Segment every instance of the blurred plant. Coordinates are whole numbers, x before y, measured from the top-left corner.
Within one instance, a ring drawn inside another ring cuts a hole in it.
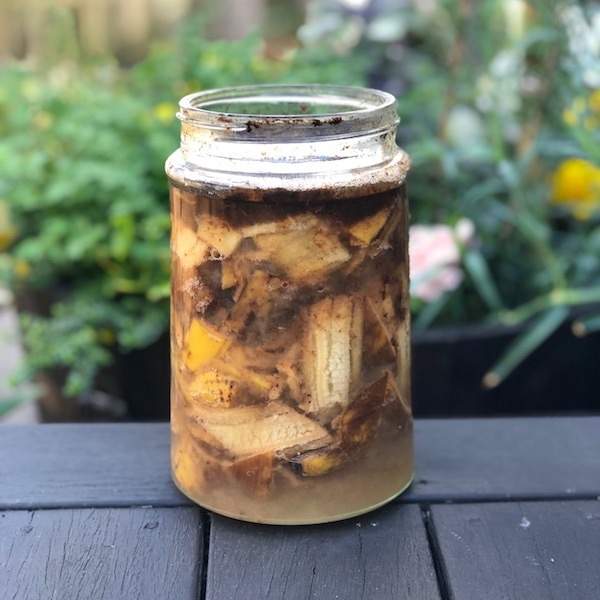
[[[35,66],[4,67],[0,72],[0,230],[0,243],[5,253],[2,275],[15,289],[52,290],[53,299],[47,316],[29,314],[21,321],[29,357],[24,378],[41,369],[58,366],[67,368],[65,391],[69,396],[89,391],[100,368],[112,363],[116,349],[121,352],[149,345],[168,329],[169,263],[169,216],[168,187],[164,169],[165,158],[178,146],[179,125],[175,117],[177,99],[192,91],[254,82],[295,81],[360,84],[365,67],[359,60],[351,65],[325,46],[295,50],[276,62],[262,57],[262,41],[257,35],[238,42],[206,41],[197,21],[191,21],[180,35],[155,47],[148,58],[130,70],[121,70],[109,59],[77,64],[71,52]],[[72,47],[63,40],[73,33],[66,27],[56,48]]]
[[[541,0],[373,0],[369,1],[323,0],[312,5],[311,18],[300,32],[304,39],[315,42],[329,36],[346,41],[345,51],[359,50],[376,64],[370,75],[370,83],[396,94],[399,100],[399,140],[414,162],[409,178],[412,222],[419,225],[451,227],[465,217],[474,224],[476,243],[463,247],[459,258],[453,257],[453,268],[465,273],[460,283],[438,296],[412,298],[416,329],[432,324],[445,325],[481,322],[513,324],[527,321],[529,325],[483,380],[488,387],[497,385],[570,316],[569,307],[600,303],[600,4],[564,0],[552,4]],[[598,328],[600,317],[593,312],[574,326],[580,334]]]
[[[411,295],[414,300],[420,300],[426,304],[431,304],[440,300],[446,292],[454,290],[460,285],[463,279],[463,270],[458,266],[461,260],[461,249],[471,242],[473,235],[473,223],[466,219],[462,219],[454,228],[441,224],[429,226],[425,225],[414,225],[410,227],[409,245],[411,284]],[[422,311],[419,316],[423,317],[426,312]]]
[[[276,61],[265,59],[259,35],[239,42],[205,41],[197,22],[191,21],[180,36],[156,46],[146,60],[125,72],[108,59],[75,65],[76,41],[66,28],[58,33],[56,49],[34,67],[2,68],[0,78],[0,243],[10,246],[0,269],[13,285],[54,290],[62,299],[51,308],[51,319],[25,319],[24,329],[33,371],[57,363],[71,368],[66,388],[71,393],[88,390],[98,369],[112,360],[113,350],[143,347],[167,330],[169,204],[163,162],[177,144],[176,99],[195,90],[247,83],[281,81],[368,84],[393,92],[399,97],[400,141],[414,161],[409,180],[413,223],[429,227],[442,226],[453,233],[464,218],[473,224],[472,236],[439,268],[454,268],[455,280],[437,293],[414,298],[415,328],[460,323],[530,323],[527,329],[484,379],[488,386],[496,385],[569,317],[569,307],[600,302],[600,9],[597,4],[562,0],[554,4],[539,0],[316,0],[309,5],[309,19],[298,33],[303,46]],[[592,311],[573,325],[578,335],[600,329],[600,316]]]

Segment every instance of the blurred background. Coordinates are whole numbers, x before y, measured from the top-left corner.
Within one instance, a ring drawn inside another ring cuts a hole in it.
[[[173,35],[188,18],[201,15],[211,39],[236,40],[256,31],[276,46],[279,38],[292,43],[297,28],[304,22],[308,0],[225,0],[218,2],[211,0],[135,0],[128,2],[117,0],[102,0],[93,3],[82,0],[3,0],[1,11],[1,50],[3,58],[32,59],[38,58],[48,51],[55,52],[58,39],[64,36],[65,22],[71,21],[78,57],[115,57],[121,66],[130,66],[146,57],[152,45]]]
[[[600,5],[596,2],[517,0],[146,0],[3,0],[0,6],[0,274],[2,286],[0,419],[87,420],[160,419],[168,416],[168,347],[169,243],[168,185],[162,165],[178,144],[177,100],[188,92],[254,82],[315,82],[373,86],[396,94],[401,121],[397,140],[410,154],[413,165],[408,181],[411,206],[411,252],[415,413],[422,416],[599,412],[600,402]]]

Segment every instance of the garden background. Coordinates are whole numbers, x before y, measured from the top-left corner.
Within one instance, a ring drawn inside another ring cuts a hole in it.
[[[401,122],[397,138],[414,163],[408,180],[412,222],[411,253],[416,415],[600,412],[600,6],[594,2],[523,0],[367,0],[259,1],[141,0],[86,3],[75,0],[11,0],[0,6],[0,269],[8,299],[19,312],[26,358],[13,379],[30,384],[5,393],[0,409],[5,414],[35,397],[46,420],[164,418],[168,408],[168,363],[169,213],[164,161],[178,144],[177,100],[190,91],[255,82],[322,82],[379,87],[396,94]]]

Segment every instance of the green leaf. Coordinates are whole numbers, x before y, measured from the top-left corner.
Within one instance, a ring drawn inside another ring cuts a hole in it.
[[[481,297],[492,311],[499,311],[504,309],[505,307],[495,283],[491,275],[487,262],[479,250],[471,249],[466,251],[463,257],[463,263],[475,286]]]
[[[568,316],[569,310],[566,306],[559,306],[550,309],[542,314],[521,334],[510,344],[502,356],[483,378],[483,385],[488,388],[495,388],[503,381],[534,351],[555,332]]]
[[[418,331],[422,331],[428,328],[429,326],[436,318],[445,307],[450,297],[450,293],[445,293],[435,301],[427,305],[419,312],[412,325],[413,330]]]

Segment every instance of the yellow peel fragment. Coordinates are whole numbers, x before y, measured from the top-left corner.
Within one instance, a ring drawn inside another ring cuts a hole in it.
[[[389,211],[387,207],[379,211],[364,218],[350,226],[348,230],[352,237],[350,242],[354,245],[369,245],[382,229],[389,217]]]
[[[226,348],[227,339],[210,330],[199,319],[194,319],[188,331],[184,348],[182,353],[184,363],[189,370],[196,371],[207,364]]]

